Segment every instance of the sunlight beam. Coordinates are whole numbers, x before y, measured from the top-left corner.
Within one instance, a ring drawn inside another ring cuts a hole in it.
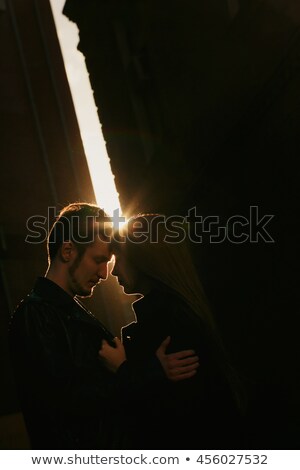
[[[77,26],[61,13],[66,0],[49,0],[52,10],[70,88],[76,113],[89,170],[97,203],[101,207],[109,214],[112,215],[114,211],[118,209],[121,215],[121,210],[117,191],[115,186],[114,177],[112,173],[103,135],[86,66],[84,56],[77,48],[79,40],[79,34]]]

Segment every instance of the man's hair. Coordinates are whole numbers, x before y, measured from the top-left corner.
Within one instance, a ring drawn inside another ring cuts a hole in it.
[[[103,240],[109,242],[110,240],[110,231],[111,227],[110,218],[103,210],[94,204],[79,202],[77,203],[72,203],[64,207],[60,212],[50,230],[47,241],[47,249],[49,262],[53,261],[63,243],[67,241],[72,241],[76,246],[80,257],[83,255],[87,247],[93,243],[98,236]]]

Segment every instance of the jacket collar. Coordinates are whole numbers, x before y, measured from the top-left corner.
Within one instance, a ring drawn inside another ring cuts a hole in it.
[[[70,314],[79,320],[99,327],[107,340],[111,340],[115,337],[85,306],[80,300],[75,297],[74,298],[68,294],[54,282],[44,277],[38,277],[30,294],[32,296],[37,296],[48,303],[56,306],[57,307],[64,307],[61,311],[64,315]]]
[[[40,297],[47,302],[57,306],[65,306],[73,304],[74,300],[72,296],[71,296],[55,283],[52,281],[44,277],[38,277],[31,292],[31,295],[36,295]]]

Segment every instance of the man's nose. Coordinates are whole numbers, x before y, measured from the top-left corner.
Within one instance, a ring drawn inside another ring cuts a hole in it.
[[[100,266],[97,274],[99,278],[99,279],[106,280],[108,275],[108,264],[106,264],[108,263],[104,264]]]

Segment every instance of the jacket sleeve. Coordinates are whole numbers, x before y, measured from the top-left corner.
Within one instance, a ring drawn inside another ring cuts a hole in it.
[[[139,365],[136,364],[132,361],[124,361],[122,365],[119,368],[116,375],[119,386],[122,391],[126,391],[132,393],[137,393],[146,388],[151,384],[156,384],[158,385],[167,380],[163,369],[159,361],[154,354],[150,359],[143,364]]]

